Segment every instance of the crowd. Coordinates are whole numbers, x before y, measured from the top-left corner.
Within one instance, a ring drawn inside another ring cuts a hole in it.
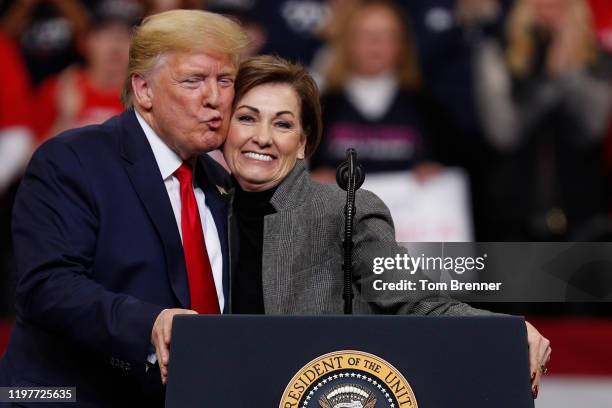
[[[355,147],[368,174],[411,171],[420,182],[427,183],[449,167],[461,167],[468,175],[476,241],[606,241],[612,234],[609,177],[612,170],[612,64],[612,5],[606,0],[407,0],[403,1],[323,0],[11,0],[0,3],[0,74],[4,84],[0,96],[0,315],[10,315],[13,301],[10,220],[11,207],[20,176],[34,148],[63,130],[102,122],[124,110],[118,95],[126,77],[131,29],[143,16],[174,8],[203,8],[232,16],[242,24],[252,41],[245,54],[273,53],[309,66],[322,92],[324,127],[322,143],[309,164],[318,181],[335,182],[335,167],[343,160],[346,147]]]

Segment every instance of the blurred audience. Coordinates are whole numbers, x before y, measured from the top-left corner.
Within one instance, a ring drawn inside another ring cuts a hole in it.
[[[227,2],[246,3],[252,3],[254,11],[267,31],[267,40],[260,53],[265,54],[276,54],[293,61],[298,61],[309,66],[315,52],[321,45],[320,32],[325,23],[328,12],[327,0],[226,0]]]
[[[57,73],[75,61],[78,55],[75,47],[77,38],[88,30],[90,21],[87,5],[93,1],[65,0],[13,0],[5,4],[0,22],[0,28],[14,40],[18,42],[23,53],[33,83],[38,84],[48,75]]]
[[[10,218],[17,181],[30,155],[33,142],[29,119],[31,115],[29,104],[29,82],[26,69],[18,49],[11,39],[0,33],[0,54],[2,61],[0,65],[0,76],[3,80],[3,86],[0,95],[0,318],[9,314],[13,307],[13,287],[11,283],[14,267],[12,251],[12,243],[10,231]]]
[[[140,0],[140,1],[144,7],[144,15],[150,15],[155,14],[175,9],[202,9],[207,5],[207,0]]]
[[[242,57],[245,58],[258,55],[262,49],[266,46],[268,39],[267,29],[258,14],[255,1],[251,0],[208,0],[206,10],[218,13],[230,17],[239,23],[248,36],[250,41],[248,47],[242,52]]]
[[[488,226],[494,233],[490,238],[497,240],[561,240],[584,236],[584,230],[605,215],[605,183],[602,164],[602,140],[609,120],[611,93],[608,71],[601,69],[604,58],[598,48],[590,12],[584,0],[516,0],[510,16],[504,41],[493,39],[483,41],[477,54],[476,88],[481,116],[487,139],[497,153],[488,165],[489,208]]]
[[[324,119],[324,134],[321,145],[311,161],[314,177],[320,181],[331,182],[335,179],[335,167],[345,158],[345,150],[349,147],[356,148],[360,161],[368,173],[407,170],[411,169],[423,179],[437,172],[440,166],[432,160],[440,158],[435,149],[443,136],[449,136],[453,132],[440,127],[448,125],[442,114],[421,89],[421,80],[413,42],[401,11],[394,3],[387,1],[363,1],[351,3],[338,18],[338,27],[332,31],[333,36],[322,76]]]
[[[47,79],[36,93],[33,105],[37,113],[34,118],[34,126],[38,139],[42,141],[67,129],[102,122],[123,111],[119,96],[127,72],[128,56],[132,24],[136,23],[139,17],[136,9],[116,7],[117,2],[100,3],[92,17],[92,23],[78,43],[86,64],[75,64],[63,70],[60,74]]]
[[[443,107],[454,126],[460,129],[465,137],[463,142],[472,145],[462,153],[468,154],[461,162],[471,166],[473,160],[477,160],[480,153],[475,145],[480,139],[481,131],[473,95],[472,72],[472,43],[477,40],[481,30],[492,34],[502,29],[504,16],[508,9],[507,0],[412,0],[400,3],[407,13],[417,45],[424,86],[436,101]],[[484,14],[478,20],[477,27],[467,23],[469,13],[475,8]],[[489,7],[473,3],[488,3]]]
[[[612,52],[612,5],[609,0],[589,0],[589,1],[593,14],[597,31],[597,35],[601,45],[607,52]]]

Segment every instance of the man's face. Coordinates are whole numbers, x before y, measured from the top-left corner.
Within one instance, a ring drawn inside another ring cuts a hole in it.
[[[149,85],[147,90],[150,100],[150,106],[147,113],[151,126],[164,141],[171,148],[184,160],[217,148],[224,142],[231,114],[231,107],[234,94],[234,82],[236,71],[230,55],[215,55],[201,51],[199,52],[175,52],[164,55],[148,79]]]

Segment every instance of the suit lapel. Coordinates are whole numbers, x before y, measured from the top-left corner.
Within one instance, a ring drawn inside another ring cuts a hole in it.
[[[121,117],[122,136],[120,142],[122,146],[122,155],[126,161],[124,165],[129,178],[161,240],[166,258],[168,274],[172,289],[182,308],[189,308],[190,300],[187,277],[182,244],[167,191],[164,185],[160,171],[145,135],[132,110],[128,110]]]

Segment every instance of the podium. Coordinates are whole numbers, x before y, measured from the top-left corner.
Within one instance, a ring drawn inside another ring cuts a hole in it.
[[[533,408],[534,404],[531,395],[526,331],[523,318],[509,316],[463,317],[371,316],[199,316],[187,315],[174,318],[166,401],[166,407],[291,408],[386,408],[429,407],[442,408]]]

